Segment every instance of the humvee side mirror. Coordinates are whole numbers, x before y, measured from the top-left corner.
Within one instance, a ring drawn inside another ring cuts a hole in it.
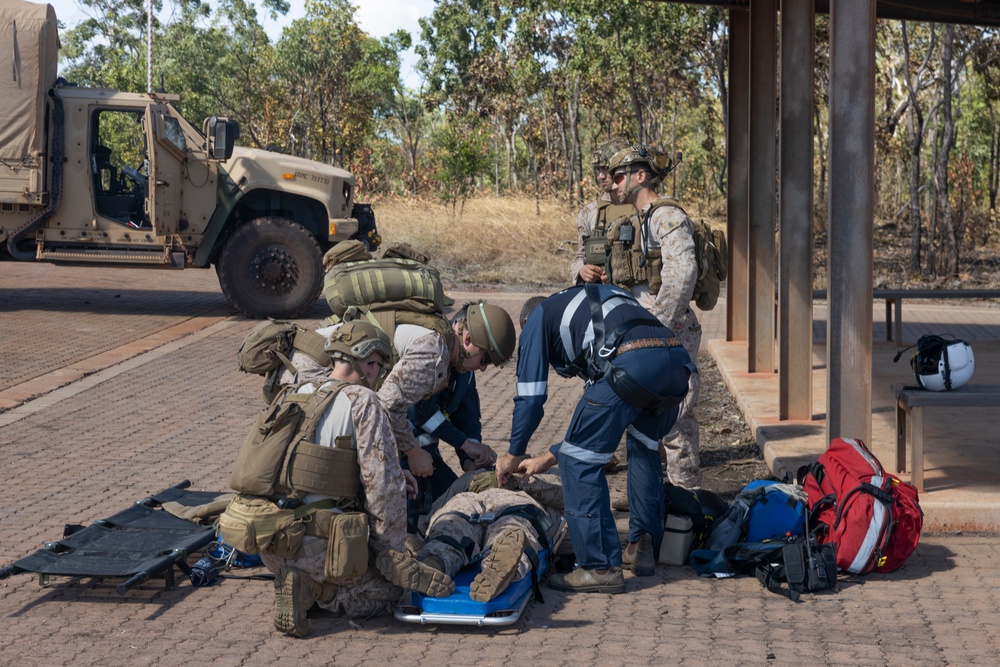
[[[209,158],[215,160],[228,160],[232,155],[236,140],[239,135],[239,125],[237,121],[213,116],[205,120],[203,129],[206,136]]]

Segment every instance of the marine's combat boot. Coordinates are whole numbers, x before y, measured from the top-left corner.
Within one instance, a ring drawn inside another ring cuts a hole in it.
[[[470,585],[470,598],[479,602],[487,602],[497,597],[513,581],[518,569],[518,565],[526,543],[526,536],[520,528],[509,527],[502,530],[493,541],[490,551],[482,561],[480,571]]]
[[[655,571],[655,559],[653,553],[652,535],[645,534],[640,537],[639,542],[632,542],[628,543],[622,553],[622,565],[623,569],[630,570],[637,576],[652,576]]]
[[[286,634],[303,637],[309,634],[310,624],[306,617],[307,612],[317,600],[322,588],[317,584],[306,574],[295,568],[285,568],[276,573],[274,582],[276,603],[274,622],[275,628]]]
[[[433,554],[427,554],[429,555],[418,556],[417,560],[425,565],[441,572],[446,573],[446,567],[441,557]]]
[[[625,580],[620,566],[604,569],[590,569],[578,568],[567,574],[553,574],[548,579],[548,586],[555,590],[570,592],[586,592],[616,594],[625,592]]]
[[[414,590],[432,597],[448,597],[454,590],[454,582],[448,575],[417,560],[408,554],[390,549],[376,555],[376,566],[380,573],[390,582],[407,590]]]

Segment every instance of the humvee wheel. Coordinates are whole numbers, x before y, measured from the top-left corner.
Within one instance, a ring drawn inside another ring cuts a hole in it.
[[[316,239],[301,225],[284,218],[264,217],[247,222],[233,233],[222,250],[217,269],[223,293],[233,306],[249,317],[258,318],[270,317],[288,319],[300,317],[316,303],[322,287],[322,251]]]

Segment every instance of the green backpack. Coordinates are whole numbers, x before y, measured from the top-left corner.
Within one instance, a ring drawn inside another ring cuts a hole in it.
[[[386,247],[379,258],[371,258],[360,241],[346,241],[337,244],[325,254],[324,294],[333,312],[332,316],[325,321],[329,324],[365,318],[383,329],[394,343],[395,328],[400,324],[413,324],[436,331],[444,337],[450,350],[454,345],[454,334],[451,325],[444,315],[444,308],[455,301],[445,296],[438,269],[428,264],[428,258],[405,243],[399,243]]]
[[[728,273],[728,244],[724,231],[712,229],[707,223],[701,221],[693,222],[694,230],[695,253],[699,269],[699,275],[692,298],[700,310],[706,311],[711,310],[716,306],[721,290],[721,282],[726,280]]]
[[[327,340],[321,335],[290,322],[269,319],[260,323],[246,336],[237,353],[238,367],[243,372],[265,376],[277,370],[282,366],[294,373],[295,369],[289,359],[294,351],[299,351],[309,356],[322,366],[329,366],[331,362],[330,356],[324,349]]]
[[[388,248],[380,258],[354,259],[362,255],[355,251],[355,244],[362,245],[360,241],[346,241],[336,244],[324,257],[325,274],[324,283],[324,294],[334,314],[341,318],[352,307],[367,312],[397,310],[430,314],[443,314],[446,303],[438,270],[427,263],[427,258],[403,244]]]

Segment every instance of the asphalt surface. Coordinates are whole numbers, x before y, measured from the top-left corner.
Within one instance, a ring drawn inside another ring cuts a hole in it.
[[[310,638],[290,639],[272,629],[273,593],[269,582],[227,579],[209,588],[195,588],[179,575],[177,588],[165,592],[162,580],[152,580],[120,597],[113,581],[56,578],[45,588],[29,573],[0,580],[0,665],[259,665],[263,664],[562,665],[995,665],[1000,642],[996,535],[927,535],[903,568],[893,574],[842,578],[836,591],[806,596],[797,604],[766,591],[754,578],[700,579],[687,567],[658,567],[653,578],[628,577],[625,596],[572,595],[545,590],[545,603],[532,602],[519,622],[505,629],[409,625],[387,618],[354,621],[316,612]],[[62,535],[64,524],[87,524],[115,513],[165,487],[187,479],[195,490],[225,490],[235,453],[261,404],[260,379],[237,371],[234,352],[254,322],[234,314],[220,294],[212,271],[161,272],[118,269],[83,269],[0,263],[0,327],[5,355],[0,370],[0,508],[0,566],[14,562]],[[501,452],[509,435],[514,369],[485,372],[480,383],[486,440]],[[537,451],[560,439],[579,394],[578,383],[552,378],[544,423],[529,449]],[[525,294],[490,294],[515,315]],[[313,324],[327,314],[321,302],[302,323]]]

